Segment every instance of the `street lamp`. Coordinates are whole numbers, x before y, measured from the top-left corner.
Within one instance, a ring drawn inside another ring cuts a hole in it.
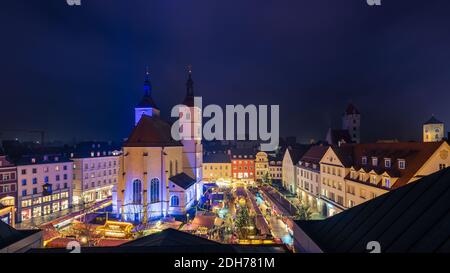
[[[189,213],[186,214],[186,219],[187,219],[186,223],[189,223]]]

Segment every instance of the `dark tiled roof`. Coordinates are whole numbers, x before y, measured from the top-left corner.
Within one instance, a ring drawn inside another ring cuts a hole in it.
[[[71,161],[65,154],[26,154],[28,155],[24,155],[19,158],[14,160],[14,164],[21,166],[27,165],[42,164],[64,163],[72,162]]]
[[[113,151],[116,151],[121,150],[121,147],[108,142],[98,142],[89,141],[85,142],[77,143],[75,146],[67,148],[72,155],[73,153],[73,158],[81,158],[92,157],[91,154],[92,152],[96,158],[99,153],[99,157],[107,156],[111,156]]]
[[[441,124],[444,123],[438,120],[433,116],[428,120],[428,121],[423,124]]]
[[[231,163],[231,160],[229,155],[225,153],[221,153],[220,152],[216,153],[208,153],[204,155],[203,159],[203,163]]]
[[[301,145],[300,144],[293,146],[289,146],[287,149],[294,165],[295,165],[299,162],[302,157],[308,150],[310,146],[311,145]]]
[[[146,236],[136,240],[121,245],[116,247],[97,247],[83,248],[81,253],[284,253],[288,252],[285,246],[281,245],[250,246],[222,244],[184,232],[173,229],[166,229],[164,231]],[[45,249],[34,249],[29,252],[37,253],[64,253],[69,251],[65,249],[54,249],[49,248]]]
[[[352,147],[353,165],[357,171],[362,168],[367,172],[374,170],[377,174],[381,174],[386,171],[388,173],[393,177],[397,177],[399,178],[393,186],[395,188],[402,186],[408,183],[418,171],[433,154],[444,142],[394,142],[392,143],[376,143],[364,144],[342,145],[342,147]],[[398,159],[404,159],[406,163],[405,169],[398,169]],[[386,169],[384,159],[389,157],[391,160],[391,167]],[[371,161],[371,157],[378,157],[378,162],[377,166],[372,166]],[[363,166],[362,161],[363,156],[367,157],[367,164]]]
[[[256,149],[250,148],[235,148],[231,149],[231,155],[234,159],[234,156],[239,157],[237,156],[242,156],[242,158],[245,156],[247,156],[246,160],[247,159],[255,159],[255,154],[257,153]]]
[[[147,115],[142,115],[141,119],[136,126],[132,131],[129,137],[125,143],[124,142],[124,147],[153,147],[176,146],[182,146],[181,142],[174,140],[171,135],[171,125],[158,117],[151,117]]]
[[[17,230],[0,220],[0,249],[2,249],[19,241],[25,238],[34,233],[40,231],[38,230]]]
[[[320,161],[324,155],[327,151],[328,150],[328,146],[324,146],[320,145],[321,146],[314,146],[310,147],[308,151],[304,154],[300,160],[300,161],[309,163],[318,164],[320,163]]]
[[[315,221],[296,221],[301,229],[325,252],[367,252],[366,246],[369,241],[379,241],[382,253],[397,252],[450,252],[450,168],[448,168],[385,194],[327,219]]]
[[[196,183],[196,180],[183,172],[183,173],[178,174],[169,178],[169,180],[184,189],[187,189]]]

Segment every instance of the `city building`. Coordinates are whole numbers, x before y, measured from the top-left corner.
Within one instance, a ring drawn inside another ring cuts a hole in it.
[[[159,111],[153,111],[156,106],[148,104],[145,113],[138,117],[137,124],[123,145],[123,153],[122,172],[117,187],[113,192],[113,210],[121,216],[125,221],[145,222],[150,219],[183,214],[196,203],[202,194],[202,146],[199,139],[195,133],[198,128],[200,114],[198,109],[192,105],[193,99],[193,83],[190,70],[187,85],[187,93],[184,103],[188,109],[183,108],[180,114],[180,135],[190,131],[190,138],[179,141],[173,139],[171,133],[171,125],[160,117]],[[147,74],[147,79],[144,85],[145,96],[149,101],[151,98],[151,87]],[[149,111],[153,115],[146,115]],[[138,105],[140,110],[142,105]]]
[[[282,175],[282,158],[278,155],[274,156],[269,156],[269,176],[271,179],[273,184],[274,183],[280,183],[281,185]]]
[[[208,153],[204,155],[203,160],[203,181],[208,182],[230,183],[232,180],[232,176],[231,172],[232,166],[230,157],[227,153],[221,152],[215,153]]]
[[[296,194],[296,166],[300,159],[308,149],[308,145],[296,145],[294,146],[289,146],[286,150],[283,157],[282,164],[282,186],[286,189],[292,194]]]
[[[72,188],[73,194],[73,205],[80,205],[82,206],[104,200],[112,196],[112,189],[118,183],[120,168],[121,149],[118,148],[106,142],[85,142],[77,144],[73,147],[70,153],[70,159],[74,162],[73,173],[73,184]]]
[[[357,108],[352,104],[349,104],[342,116],[342,129],[348,131],[352,142],[355,143],[360,143],[361,137],[360,127],[361,125],[361,115]]]
[[[232,179],[237,181],[248,182],[254,182],[255,176],[255,150],[251,148],[243,149],[231,149],[232,173]]]
[[[18,185],[17,192],[18,196],[17,203],[17,221],[22,221],[29,220],[36,217],[48,215],[52,213],[67,209],[71,206],[72,196],[73,162],[66,157],[60,154],[34,154],[23,156],[14,163],[17,165],[17,177]]]
[[[267,153],[262,151],[261,151],[256,154],[255,161],[255,175],[256,181],[262,181],[265,176],[270,177],[269,170],[269,158]]]
[[[316,145],[318,146],[312,146],[303,156],[300,160],[297,165],[297,194],[302,202],[304,204],[310,207],[314,211],[319,211],[319,204],[321,188],[320,167],[320,162],[327,151],[329,146]]]
[[[330,146],[327,150],[320,161],[321,194],[321,198],[318,203],[319,209],[321,208],[321,213],[325,216],[331,216],[344,210],[345,210],[345,177],[348,175],[352,162],[351,146]]]
[[[423,124],[423,142],[438,142],[442,141],[445,137],[445,132],[444,123],[438,120],[433,116],[428,120],[428,121]]]
[[[403,186],[416,180],[450,166],[450,146],[446,141],[440,142],[397,142],[343,145],[339,147],[329,147],[321,161],[321,200],[322,212],[324,216],[329,216],[360,204],[384,194],[392,190]]]
[[[0,221],[2,220],[10,225],[14,226],[15,220],[15,208],[17,205],[17,169],[4,155],[0,155]]]
[[[296,252],[311,253],[367,253],[373,251],[384,253],[450,253],[449,221],[448,214],[450,207],[450,167],[446,169],[420,179],[369,201],[324,220],[306,221],[296,221],[294,228],[295,247]]]
[[[393,189],[401,187],[411,182],[450,166],[450,145],[446,142],[433,142],[429,143],[413,142],[400,142],[398,143],[383,143],[361,144],[353,146],[353,162],[348,175],[345,179],[346,183],[346,201],[345,206],[349,208],[362,203],[377,196],[381,195]]]

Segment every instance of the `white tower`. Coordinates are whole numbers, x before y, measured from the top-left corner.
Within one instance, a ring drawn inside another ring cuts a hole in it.
[[[151,95],[152,89],[149,73],[148,69],[147,68],[146,74],[146,78],[144,82],[144,95],[140,102],[135,108],[135,127],[141,118],[142,116],[143,115],[154,116],[158,116],[160,115],[160,111],[154,102]]]
[[[183,150],[183,171],[188,175],[194,178],[199,182],[202,180],[202,169],[203,151],[201,142],[202,136],[202,114],[201,105],[195,105],[194,100],[194,95],[192,75],[192,71],[191,66],[188,66],[188,78],[186,84],[186,89],[187,91],[186,96],[182,104],[186,106],[180,113],[180,135],[182,135],[181,141],[184,147]],[[200,194],[202,185],[198,183],[199,187],[197,190],[197,197]]]
[[[348,130],[349,133],[352,141],[356,143],[360,143],[360,129],[361,117],[360,113],[353,104],[349,104],[346,110],[343,115],[342,120],[342,129],[347,130]]]
[[[444,123],[438,120],[433,116],[428,120],[428,121],[423,124],[423,142],[439,142],[443,140],[445,132]]]

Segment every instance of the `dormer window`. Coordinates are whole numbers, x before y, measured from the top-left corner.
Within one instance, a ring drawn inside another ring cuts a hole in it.
[[[377,166],[378,164],[378,158],[376,157],[372,157],[372,166]]]
[[[34,158],[32,158],[31,161],[33,164],[36,163],[36,159]]]
[[[390,188],[391,187],[391,183],[390,178],[384,178],[384,185],[386,188]]]
[[[91,157],[94,157],[95,156],[94,152],[89,153],[91,154]]]
[[[387,168],[391,168],[391,159],[390,158],[386,158],[385,161],[385,167]]]
[[[398,162],[398,168],[404,170],[406,167],[406,161],[402,159],[399,159]]]
[[[361,161],[362,165],[367,165],[367,157],[363,156],[365,157],[362,157]]]

